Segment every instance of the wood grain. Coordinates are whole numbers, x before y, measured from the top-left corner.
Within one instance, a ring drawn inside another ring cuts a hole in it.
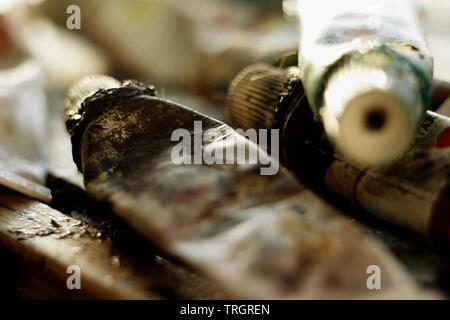
[[[9,261],[2,261],[3,269],[5,264],[12,266],[13,274],[7,275],[17,290],[16,295],[21,298],[38,299],[143,299],[178,298],[209,298],[220,297],[202,278],[184,267],[177,265],[162,257],[143,241],[136,239],[127,239],[127,247],[120,248],[116,244],[117,240],[104,235],[104,230],[68,216],[41,203],[15,193],[4,188],[0,188],[0,245],[13,254],[14,259],[7,255]],[[66,285],[67,278],[71,275],[65,272],[70,265],[78,265],[81,270],[81,290],[69,290]]]

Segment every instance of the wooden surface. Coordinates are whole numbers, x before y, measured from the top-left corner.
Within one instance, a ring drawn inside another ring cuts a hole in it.
[[[103,228],[97,223],[88,224],[51,208],[45,205],[0,187],[0,240],[3,276],[8,278],[10,297],[38,299],[84,299],[88,298],[105,299],[148,299],[171,298],[208,298],[221,297],[218,293],[208,287],[202,279],[185,268],[159,256],[151,247],[122,228],[107,222]],[[71,275],[66,273],[69,265],[79,265],[81,272],[81,290],[69,290],[66,285],[67,278]],[[7,289],[3,288],[3,295]]]

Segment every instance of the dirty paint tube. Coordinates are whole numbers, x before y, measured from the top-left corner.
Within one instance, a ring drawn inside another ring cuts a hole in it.
[[[225,294],[233,298],[252,299],[324,298],[423,298],[426,294],[419,289],[389,252],[309,190],[300,184],[297,179],[283,168],[275,175],[260,175],[261,164],[174,164],[171,154],[177,142],[172,139],[173,132],[181,127],[194,133],[194,122],[201,121],[205,130],[213,130],[220,134],[212,141],[203,141],[202,148],[217,151],[224,146],[219,143],[226,137],[233,136],[236,145],[244,144],[248,150],[261,150],[253,143],[223,123],[198,113],[186,107],[156,97],[154,89],[132,81],[121,83],[104,76],[84,79],[69,90],[66,102],[66,124],[72,137],[73,157],[83,175],[87,192],[99,201],[109,204],[114,212],[160,249],[197,269],[222,288]],[[374,265],[379,266],[383,276],[383,290],[369,290],[367,269]]]
[[[408,147],[426,115],[426,111],[430,104],[431,84],[433,72],[433,62],[420,30],[415,10],[411,1],[370,0],[366,1],[350,0],[333,1],[323,0],[299,0],[297,4],[301,33],[300,40],[299,63],[303,83],[308,100],[316,119],[322,121],[329,140],[347,157],[362,165],[387,165],[399,158]]]
[[[445,241],[450,241],[450,119],[428,110],[424,121],[415,135],[409,148],[403,156],[389,167],[384,169],[363,167],[344,159],[329,143],[321,123],[314,121],[314,116],[308,105],[299,75],[299,71],[297,67],[283,68],[266,64],[257,64],[248,67],[238,74],[230,87],[227,100],[227,108],[235,126],[242,128],[280,128],[281,162],[294,172],[304,181],[317,188],[330,190],[339,196],[350,201],[371,213],[394,224],[414,230],[428,236]]]

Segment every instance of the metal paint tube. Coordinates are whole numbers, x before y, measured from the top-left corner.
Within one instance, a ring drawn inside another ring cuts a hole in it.
[[[156,97],[154,89],[135,82],[120,83],[109,77],[85,78],[69,91],[66,103],[67,127],[72,136],[73,158],[83,174],[87,192],[98,200],[109,204],[114,212],[160,249],[194,267],[214,281],[232,298],[255,299],[324,298],[416,298],[424,296],[393,257],[371,237],[361,232],[354,224],[343,218],[331,207],[298,182],[296,178],[283,169],[276,175],[260,175],[263,160],[254,165],[238,164],[204,164],[176,165],[170,156],[178,142],[172,140],[172,133],[180,127],[195,133],[194,121],[202,121],[204,131],[212,130],[218,133],[215,140],[203,142],[202,149],[217,152],[224,147],[222,140],[231,138],[235,146],[258,151],[263,158],[269,157],[264,151],[223,123],[198,113],[188,108]],[[370,290],[366,287],[368,275],[366,271],[369,265],[379,265],[383,274],[383,290]]]
[[[369,212],[392,223],[415,230],[423,234],[446,241],[450,240],[450,119],[428,110],[425,120],[413,139],[413,143],[402,158],[386,169],[377,169],[358,166],[343,159],[328,142],[322,124],[315,121],[302,87],[297,68],[280,68],[265,64],[257,64],[244,69],[234,80],[228,94],[228,109],[235,126],[242,128],[280,128],[282,162],[305,181],[319,188],[325,188],[354,203]]]
[[[444,104],[446,104],[450,97],[450,83],[446,81],[437,79],[434,79],[433,81],[432,100],[432,104],[430,110],[439,113],[441,108]]]
[[[445,101],[444,102],[440,107],[440,108],[436,110],[437,113],[445,116],[450,117],[450,98]]]
[[[366,1],[350,0],[333,1],[323,0],[300,0],[298,6],[301,35],[300,40],[299,63],[303,83],[308,100],[316,118],[322,121],[328,138],[343,154],[362,165],[373,165],[384,166],[398,159],[408,147],[414,135],[425,117],[430,101],[433,66],[432,58],[420,32],[415,11],[411,3],[406,0],[393,1],[383,0],[370,0]]]

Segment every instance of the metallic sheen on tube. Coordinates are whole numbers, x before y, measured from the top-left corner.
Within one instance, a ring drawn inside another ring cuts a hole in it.
[[[265,64],[256,64],[248,67],[238,74],[230,87],[228,95],[228,108],[234,126],[241,128],[279,128],[281,139],[280,144],[283,164],[293,171],[304,181],[317,188],[329,190],[377,216],[392,223],[447,242],[450,240],[450,118],[428,111],[424,121],[415,135],[410,147],[401,158],[388,168],[380,169],[362,167],[346,159],[330,145],[320,122],[316,122],[310,109],[296,68],[280,68]]]
[[[344,155],[362,165],[385,166],[396,160],[408,149],[413,137],[424,119],[430,103],[431,85],[433,73],[433,61],[421,34],[414,8],[410,1],[370,0],[366,1],[350,0],[331,1],[325,0],[299,0],[297,4],[301,31],[299,58],[301,76],[307,97],[316,119],[322,121],[328,138]]]

